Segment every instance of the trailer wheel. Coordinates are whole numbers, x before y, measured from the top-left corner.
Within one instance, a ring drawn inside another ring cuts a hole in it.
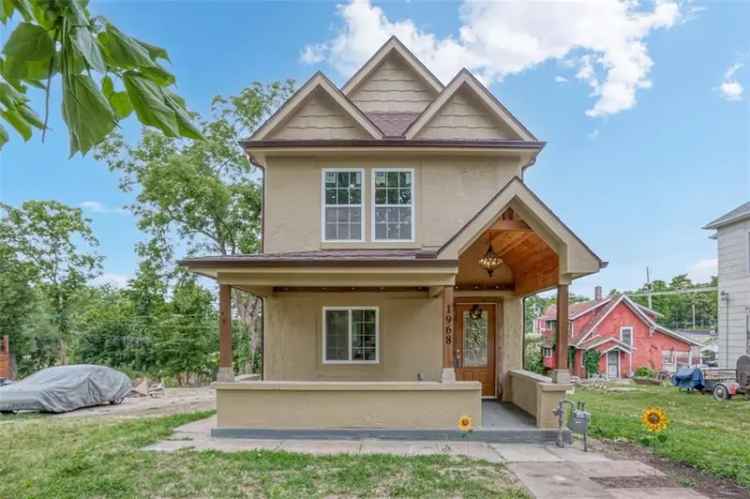
[[[725,385],[721,384],[717,384],[713,390],[713,398],[718,401],[725,401],[731,399],[731,395],[729,391]]]

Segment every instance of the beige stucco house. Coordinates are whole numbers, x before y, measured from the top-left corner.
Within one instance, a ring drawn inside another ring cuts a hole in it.
[[[220,287],[221,370],[217,388],[218,435],[244,430],[371,429],[454,430],[460,416],[471,416],[476,427],[486,427],[482,413],[493,408],[481,400],[508,401],[532,415],[539,427],[554,426],[553,407],[567,387],[567,357],[562,354],[553,380],[522,371],[522,299],[531,293],[554,288],[565,305],[570,281],[599,271],[605,264],[523,182],[525,170],[533,165],[544,145],[469,71],[463,70],[445,86],[395,38],[391,38],[341,89],[320,72],[313,76],[243,144],[250,159],[264,171],[263,252],[257,255],[190,258],[181,262],[191,270],[217,280]],[[264,323],[262,382],[234,383],[229,324],[231,287],[263,297]],[[563,304],[558,322],[565,331],[568,314]]]

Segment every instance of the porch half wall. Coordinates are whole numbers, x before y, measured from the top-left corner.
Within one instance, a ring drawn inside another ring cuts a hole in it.
[[[358,428],[381,429],[456,429],[460,417],[469,416],[478,425],[481,421],[481,385],[477,382],[438,383],[433,382],[265,382],[251,383],[217,383],[217,428],[304,429],[345,429]]]

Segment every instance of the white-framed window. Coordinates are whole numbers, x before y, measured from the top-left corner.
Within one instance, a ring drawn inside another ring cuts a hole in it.
[[[379,362],[379,307],[323,307],[323,363],[330,364],[340,363],[345,364],[361,363],[366,364],[375,364]]]
[[[328,242],[360,242],[364,240],[364,218],[363,214],[364,198],[364,170],[353,168],[327,168],[322,170],[321,195],[323,201],[321,214],[322,240]]]
[[[372,176],[373,207],[372,212],[372,241],[411,242],[415,240],[415,217],[414,190],[415,176],[414,169],[406,168],[386,168],[382,169],[373,169]]]
[[[629,326],[620,328],[620,340],[624,343],[632,347],[634,343],[633,332],[633,327]]]

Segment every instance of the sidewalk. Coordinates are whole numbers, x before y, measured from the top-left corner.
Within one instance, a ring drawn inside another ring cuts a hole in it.
[[[694,499],[706,497],[688,488],[680,487],[658,470],[638,461],[614,460],[594,452],[586,453],[575,447],[563,448],[529,444],[495,444],[480,442],[448,442],[377,440],[373,439],[351,440],[275,440],[219,439],[210,437],[210,429],[216,425],[215,417],[178,427],[171,438],[148,447],[144,450],[163,452],[174,452],[181,449],[212,450],[227,452],[266,450],[318,454],[348,453],[353,454],[392,454],[406,456],[441,454],[467,457],[505,465],[537,499],[601,499],[605,498]]]

